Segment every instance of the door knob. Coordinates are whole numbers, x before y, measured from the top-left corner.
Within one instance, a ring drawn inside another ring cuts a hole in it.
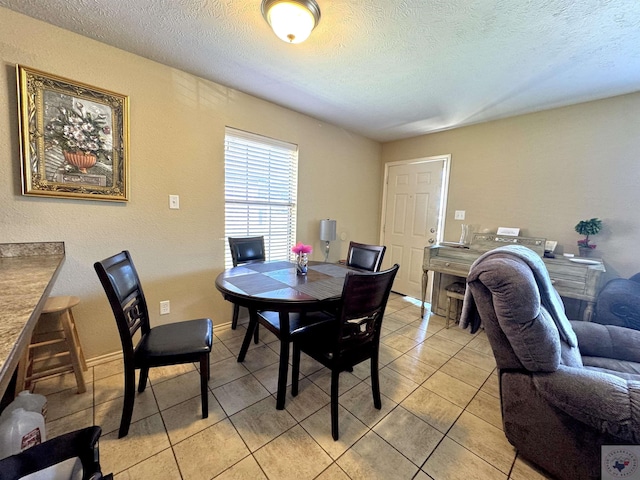
[[[431,238],[427,241],[431,244],[435,243],[435,240],[432,238]]]
[[[436,231],[436,229],[435,228],[431,228],[430,231],[430,233],[435,233]]]

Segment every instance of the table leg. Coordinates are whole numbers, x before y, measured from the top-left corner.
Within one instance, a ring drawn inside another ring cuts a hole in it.
[[[284,409],[286,396],[286,390],[288,375],[290,335],[289,316],[289,312],[279,312],[280,326],[280,353],[278,381],[276,403],[276,409],[280,410]]]
[[[423,270],[422,281],[422,285],[421,312],[421,317],[424,317],[426,295],[428,276],[428,272],[425,270]]]
[[[583,321],[590,322],[592,318],[593,313],[595,304],[595,302],[589,301],[585,301],[586,305],[583,314]]]
[[[237,362],[243,362],[245,358],[247,352],[250,345],[254,330],[256,330],[258,321],[257,310],[253,309],[249,309],[249,317],[250,315],[249,323],[247,329],[240,351],[238,355]]]

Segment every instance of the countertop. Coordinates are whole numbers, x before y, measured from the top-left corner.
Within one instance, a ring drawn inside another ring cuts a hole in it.
[[[0,396],[4,393],[18,364],[24,350],[28,345],[39,316],[65,258],[64,242],[44,242],[42,243],[22,243],[0,244]]]

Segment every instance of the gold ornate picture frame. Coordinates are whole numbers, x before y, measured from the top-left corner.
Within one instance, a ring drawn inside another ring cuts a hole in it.
[[[128,201],[129,191],[129,117],[129,97],[22,66],[17,64],[18,93],[20,108],[19,116],[21,151],[22,194],[42,196],[115,201]]]

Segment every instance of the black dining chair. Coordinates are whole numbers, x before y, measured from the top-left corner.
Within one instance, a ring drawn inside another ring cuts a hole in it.
[[[371,245],[354,242],[350,242],[346,261],[346,265],[352,267],[373,272],[377,272],[380,270],[386,249],[386,246]]]
[[[200,366],[202,418],[208,418],[208,381],[210,373],[209,360],[213,337],[211,320],[207,318],[165,324],[151,328],[149,320],[148,307],[138,276],[129,252],[125,250],[93,265],[105,291],[116,320],[123,350],[125,382],[124,403],[118,438],[127,436],[130,424],[135,400],[135,370],[140,369],[138,392],[145,391],[150,367],[154,367],[197,362]],[[134,336],[140,330],[141,336],[135,347],[133,342]]]
[[[60,435],[23,451],[0,460],[0,480],[15,480],[27,478],[69,478],[86,480],[113,479],[112,474],[103,475],[101,470],[98,444],[102,429],[98,426],[91,426]]]
[[[265,253],[264,240],[263,236],[255,237],[228,237],[228,241],[231,253],[233,267],[254,262],[265,261],[266,257]],[[232,329],[236,329],[239,315],[239,305],[235,304],[233,306]]]
[[[371,383],[375,409],[381,409],[381,402],[378,367],[380,335],[384,312],[399,265],[395,264],[392,268],[381,272],[349,272],[346,276],[341,299],[334,321],[327,321],[325,312],[307,314],[307,322],[312,323],[315,316],[319,314],[324,321],[306,330],[301,331],[293,337],[292,382],[292,395],[297,396],[298,390],[301,351],[331,370],[331,428],[333,440],[339,439],[338,417],[339,376],[341,372],[352,370],[354,366],[370,358]]]

